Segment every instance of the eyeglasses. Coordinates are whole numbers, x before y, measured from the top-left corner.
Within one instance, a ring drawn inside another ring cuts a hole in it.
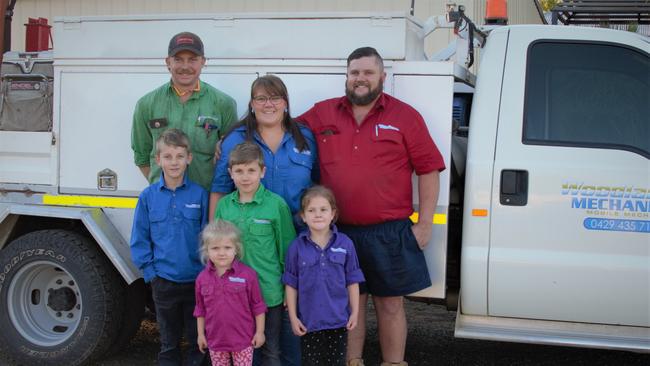
[[[284,99],[283,97],[278,95],[268,97],[266,96],[259,96],[253,97],[253,102],[259,105],[264,105],[268,101],[270,101],[273,105],[277,105],[281,103]]]

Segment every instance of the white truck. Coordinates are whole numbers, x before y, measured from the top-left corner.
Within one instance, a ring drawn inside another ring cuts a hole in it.
[[[163,62],[169,37],[187,29],[203,37],[208,61],[201,78],[236,98],[240,115],[248,105],[250,83],[260,75],[274,73],[288,85],[293,115],[301,114],[319,100],[343,94],[347,54],[361,45],[375,46],[384,57],[387,75],[385,91],[413,105],[423,115],[449,169],[443,171],[433,236],[425,252],[433,285],[412,298],[457,306],[456,337],[603,348],[650,352],[650,44],[647,38],[623,31],[549,26],[515,26],[492,29],[485,43],[482,35],[474,33],[474,43],[484,43],[478,78],[467,69],[468,43],[461,38],[454,44],[462,51],[450,58],[452,47],[435,55],[425,55],[424,38],[434,28],[451,26],[443,17],[421,22],[406,14],[290,14],[228,14],[183,16],[73,17],[56,19],[53,31],[56,47],[52,53],[5,53],[0,123],[0,353],[20,363],[50,365],[85,363],[122,346],[138,328],[146,300],[143,281],[129,254],[130,227],[137,196],[147,183],[133,163],[130,141],[132,111],[138,98],[170,78]],[[458,19],[458,31],[467,40],[468,22]]]

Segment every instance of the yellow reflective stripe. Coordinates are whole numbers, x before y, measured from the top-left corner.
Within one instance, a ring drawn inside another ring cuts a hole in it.
[[[59,195],[47,195],[43,195],[43,204],[65,206],[83,206],[98,207],[121,208],[135,208],[137,203],[137,198],[112,197],[94,196],[81,196]]]
[[[447,223],[447,215],[445,214],[441,214],[435,213],[433,219],[433,224],[442,225],[448,224]],[[409,218],[415,223],[417,223],[419,218],[419,214],[418,212],[414,212]]]

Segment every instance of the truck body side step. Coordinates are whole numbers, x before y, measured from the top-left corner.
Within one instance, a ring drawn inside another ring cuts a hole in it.
[[[629,326],[581,323],[509,318],[501,317],[466,315],[461,313],[459,308],[455,325],[455,337],[485,340],[567,346],[621,350],[645,353],[650,353],[650,328]]]

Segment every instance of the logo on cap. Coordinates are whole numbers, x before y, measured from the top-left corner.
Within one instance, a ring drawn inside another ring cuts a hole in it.
[[[181,36],[176,39],[176,45],[187,44],[194,44],[194,42],[193,38],[189,37],[185,37]]]

